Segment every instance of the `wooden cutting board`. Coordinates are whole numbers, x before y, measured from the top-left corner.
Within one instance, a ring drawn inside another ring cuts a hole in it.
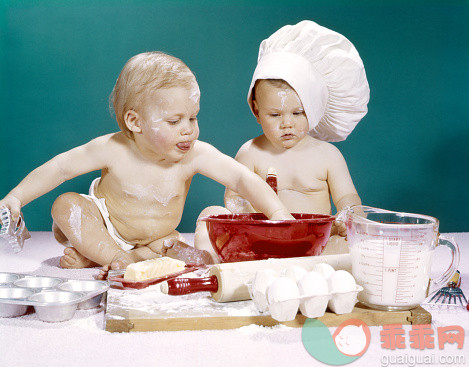
[[[171,296],[160,293],[159,284],[140,290],[126,290],[114,288],[110,288],[107,295],[106,318],[106,330],[112,332],[157,331],[206,330],[234,329],[252,324],[264,326],[272,326],[280,324],[292,327],[301,327],[307,318],[299,313],[295,320],[281,323],[275,320],[267,313],[259,313],[251,300],[225,303],[214,302],[209,292],[204,292],[181,296]],[[420,307],[407,311],[399,311],[389,312],[370,309],[358,303],[352,313],[340,315],[329,312],[319,319],[327,326],[332,327],[339,326],[343,321],[353,318],[360,319],[370,326],[390,324],[431,324],[431,314]]]

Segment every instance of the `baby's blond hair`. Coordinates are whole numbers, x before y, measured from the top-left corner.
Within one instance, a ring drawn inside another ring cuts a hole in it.
[[[110,109],[114,111],[115,116],[119,126],[126,136],[133,138],[133,134],[127,127],[124,120],[125,113],[130,110],[136,110],[140,108],[146,93],[159,89],[177,87],[183,87],[190,88],[197,84],[195,76],[186,64],[178,58],[161,52],[154,51],[138,54],[127,61],[122,70],[117,80],[110,97]]]

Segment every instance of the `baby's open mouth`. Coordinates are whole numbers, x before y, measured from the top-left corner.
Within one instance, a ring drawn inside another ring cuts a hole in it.
[[[188,151],[191,147],[191,142],[181,142],[176,145],[180,150],[184,151]]]

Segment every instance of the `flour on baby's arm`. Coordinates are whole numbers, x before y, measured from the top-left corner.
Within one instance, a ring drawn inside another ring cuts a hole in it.
[[[201,147],[198,156],[194,159],[197,172],[213,179],[233,191],[239,193],[242,197],[247,199],[257,209],[262,212],[271,219],[294,219],[290,214],[287,209],[267,183],[247,167],[228,156],[222,153],[212,146],[206,143],[199,142],[195,147]]]
[[[233,213],[248,213],[257,212],[250,202],[244,198],[236,192],[226,188],[224,198],[225,207]],[[242,145],[235,157],[235,160],[247,167],[252,171],[254,171],[254,163],[252,151],[252,144],[253,140],[252,139]]]

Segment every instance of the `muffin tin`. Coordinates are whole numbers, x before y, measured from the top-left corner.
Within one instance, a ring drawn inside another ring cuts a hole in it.
[[[89,309],[99,307],[103,297],[109,288],[109,283],[105,281],[91,280],[75,280],[56,277],[38,276],[14,273],[0,273],[0,317],[14,317],[24,315],[27,311],[29,306],[33,307],[39,319],[48,322],[59,322],[72,319],[77,309]]]

